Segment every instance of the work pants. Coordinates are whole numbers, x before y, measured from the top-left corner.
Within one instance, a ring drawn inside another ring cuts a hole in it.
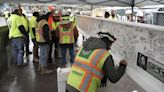
[[[11,41],[12,45],[13,55],[15,63],[15,64],[20,65],[21,65],[25,62],[23,62],[24,50],[24,43],[23,38],[12,38]]]
[[[50,48],[48,44],[43,44],[45,45],[39,45],[40,51],[39,63],[43,66],[47,67],[48,57],[48,55]]]
[[[74,49],[73,44],[61,44],[60,47],[61,47],[62,61],[62,66],[66,64],[66,55],[67,51],[66,53],[67,49],[69,49],[70,61],[73,65],[75,55],[74,54]]]

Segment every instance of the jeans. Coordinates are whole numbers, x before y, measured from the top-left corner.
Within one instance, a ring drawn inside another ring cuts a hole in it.
[[[14,60],[17,65],[19,65],[23,64],[24,48],[24,43],[22,38],[12,38],[11,43],[12,43],[13,53]]]
[[[26,38],[25,36],[24,39],[26,49],[26,53],[30,52],[29,49],[29,34]]]
[[[65,45],[64,44],[60,45],[61,47],[62,61],[62,65],[65,65],[66,63],[66,52],[68,47],[69,51],[70,57],[70,62],[73,63],[74,61],[74,57],[75,57],[74,53],[74,49],[73,44],[67,44]]]
[[[40,52],[39,62],[41,65],[46,67],[47,66],[48,58],[49,50],[50,48],[48,44],[44,44],[46,45],[39,45],[40,51]]]
[[[39,47],[37,42],[34,42],[33,53],[34,57],[39,58],[38,53],[38,51]]]

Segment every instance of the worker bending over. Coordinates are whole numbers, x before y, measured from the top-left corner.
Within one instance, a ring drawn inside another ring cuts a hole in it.
[[[124,75],[127,64],[125,60],[121,60],[120,65],[117,70],[116,68],[115,70],[114,63],[112,56],[109,52],[108,50],[111,48],[112,44],[116,39],[116,38],[108,33],[104,33],[100,32],[97,34],[101,34],[102,37],[101,38],[91,37],[85,42],[84,41],[83,47],[79,50],[78,54],[77,54],[67,81],[67,85],[66,88],[67,92],[97,92],[98,88],[98,87],[106,85],[106,78],[107,78],[113,83],[115,83]]]

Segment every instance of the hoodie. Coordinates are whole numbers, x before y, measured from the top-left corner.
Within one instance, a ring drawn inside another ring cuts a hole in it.
[[[90,37],[88,40],[83,43],[84,50],[88,50],[101,49],[99,48],[103,49],[106,49],[107,48],[107,44],[102,40],[99,38],[94,37]]]
[[[123,75],[125,73],[126,65],[120,64],[120,65],[117,70],[114,66],[114,62],[113,59],[111,55],[109,55],[105,61],[103,66],[102,69],[104,73],[105,74],[103,79],[102,79],[101,83],[106,82],[106,78],[108,78],[110,82],[115,83],[118,81],[119,81],[119,80]],[[88,40],[83,43],[83,46],[84,50],[93,50],[98,49],[102,48],[100,49],[105,49],[107,48],[107,44],[102,40],[99,38],[94,37],[90,37]],[[65,92],[80,92],[80,91],[68,84],[66,86],[67,91]]]

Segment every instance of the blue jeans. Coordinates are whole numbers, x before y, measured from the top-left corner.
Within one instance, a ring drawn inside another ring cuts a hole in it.
[[[62,61],[62,65],[65,65],[66,63],[66,52],[68,47],[69,51],[70,57],[70,62],[73,63],[74,61],[74,57],[75,57],[74,53],[74,49],[73,44],[65,44],[67,45],[62,44],[61,47]]]
[[[23,38],[12,38],[11,43],[12,43],[13,53],[14,60],[17,65],[21,65],[25,62],[23,62],[24,50],[24,45]]]
[[[49,52],[50,46],[47,44],[43,45],[39,45],[40,51],[39,63],[43,66],[45,66],[46,68],[47,65]]]

